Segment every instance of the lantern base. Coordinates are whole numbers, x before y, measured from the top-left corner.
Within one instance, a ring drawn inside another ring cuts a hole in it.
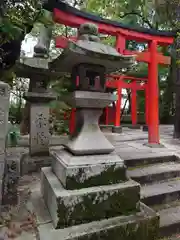
[[[112,184],[116,184],[127,180],[126,173],[126,168],[123,161],[117,154],[113,153],[109,154],[95,155],[75,156],[66,150],[61,148],[56,150],[51,150],[52,162],[52,170],[65,188],[70,190],[75,189]]]

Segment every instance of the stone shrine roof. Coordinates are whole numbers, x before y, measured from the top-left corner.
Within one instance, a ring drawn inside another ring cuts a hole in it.
[[[135,56],[122,55],[116,51],[116,49],[108,45],[105,45],[100,42],[96,42],[83,40],[78,40],[77,42],[69,41],[68,47],[66,48],[58,58],[51,63],[49,64],[51,69],[59,69],[59,71],[66,72],[71,72],[74,65],[77,65],[83,63],[101,65],[106,67],[106,73],[110,73],[122,70],[122,69],[126,69],[130,67],[134,64],[134,60]]]

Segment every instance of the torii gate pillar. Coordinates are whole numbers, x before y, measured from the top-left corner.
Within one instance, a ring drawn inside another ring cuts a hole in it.
[[[158,71],[157,52],[157,42],[154,40],[153,40],[149,43],[150,61],[148,68],[149,72],[148,77],[148,100],[149,98],[148,105],[148,116],[149,114],[148,121],[148,143],[151,144],[159,144],[159,106],[158,101],[159,97],[158,80]]]

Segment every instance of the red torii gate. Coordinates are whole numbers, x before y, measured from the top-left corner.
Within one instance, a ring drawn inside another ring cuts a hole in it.
[[[97,24],[99,29],[99,32],[103,34],[108,34],[116,37],[116,48],[119,53],[124,54],[137,55],[136,61],[144,62],[148,64],[148,78],[146,94],[147,94],[146,98],[148,106],[147,108],[148,110],[147,117],[148,121],[148,142],[151,144],[159,144],[159,109],[158,98],[159,94],[158,83],[158,64],[166,65],[170,64],[170,57],[164,56],[160,53],[158,53],[157,48],[158,45],[169,45],[173,43],[174,39],[174,33],[143,28],[136,28],[119,23],[119,22],[108,20],[92,14],[84,12],[74,8],[63,2],[58,2],[54,8],[53,12],[54,16],[54,22],[62,24],[72,27],[77,28],[82,24],[86,22],[91,22]],[[144,42],[148,43],[148,50],[141,53],[132,51],[126,50],[126,40],[135,40],[138,42]],[[56,48],[63,48],[67,45],[68,39],[61,36],[56,38]]]
[[[112,88],[117,89],[117,94],[118,98],[116,104],[115,119],[114,124],[117,128],[118,127],[121,125],[121,107],[122,93],[122,89],[127,89],[127,88],[131,89],[131,111],[132,125],[136,125],[137,123],[137,91],[140,90],[145,90],[145,98],[146,96],[145,104],[146,108],[145,106],[146,113],[145,111],[146,117],[146,123],[148,126],[148,108],[147,95],[148,97],[147,90],[147,79],[145,78],[141,78],[123,75],[121,76],[113,75],[111,75],[107,77],[108,79],[106,85],[108,88]],[[105,121],[107,125],[108,123],[108,107],[106,111],[106,117],[105,115],[106,120]],[[126,78],[127,80],[131,80],[133,82],[129,83],[125,82]],[[138,80],[144,84],[137,83]]]

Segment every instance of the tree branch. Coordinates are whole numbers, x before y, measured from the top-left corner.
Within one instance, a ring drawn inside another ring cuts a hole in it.
[[[123,14],[123,15],[120,16],[120,18],[123,18],[130,15],[135,15],[141,18],[144,22],[145,23],[150,27],[148,28],[153,28],[153,26],[149,21],[149,20],[144,17],[144,16],[137,12],[131,11],[133,12],[128,12]]]

